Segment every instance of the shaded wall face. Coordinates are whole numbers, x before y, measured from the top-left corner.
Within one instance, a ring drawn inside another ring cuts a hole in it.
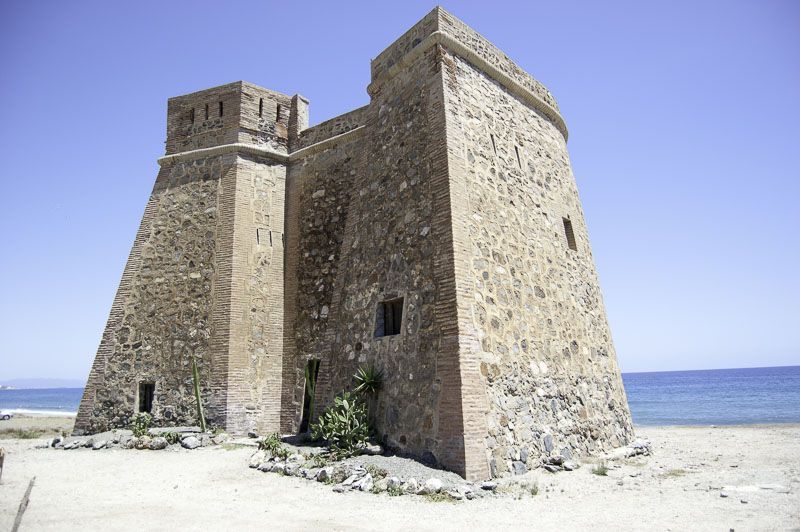
[[[165,425],[196,424],[196,405],[194,399],[191,361],[194,356],[198,363],[208,416],[211,421],[218,421],[222,413],[219,407],[224,403],[223,390],[212,386],[212,377],[220,368],[214,366],[210,345],[214,299],[218,286],[218,274],[215,254],[218,235],[220,177],[233,166],[216,157],[162,169],[150,200],[143,223],[141,244],[129,261],[133,270],[119,290],[125,294],[119,303],[119,317],[109,321],[107,357],[99,356],[88,384],[77,429],[91,432],[128,425],[131,415],[138,410],[138,391],[140,382],[153,383],[155,388],[152,414]]]
[[[433,51],[384,85],[372,98],[362,139],[353,147],[336,148],[342,154],[318,156],[298,165],[304,183],[297,185],[300,199],[296,338],[298,363],[293,370],[295,410],[301,405],[302,363],[308,357],[319,355],[322,360],[318,388],[318,412],[338,393],[353,388],[353,375],[360,366],[374,366],[384,371],[384,388],[370,405],[378,433],[388,445],[437,461],[440,444],[437,438],[438,407],[441,384],[437,374],[437,357],[442,333],[435,311],[440,293],[435,262],[449,236],[448,228],[433,224],[436,197],[432,180],[436,163],[431,158],[433,144],[444,141],[441,102],[441,81]],[[376,320],[380,302],[403,297],[403,318],[399,335],[376,337]],[[290,183],[290,203],[294,193]]]
[[[362,172],[363,139],[357,138],[333,149],[317,153],[290,167],[287,185],[287,205],[286,214],[287,232],[286,267],[289,274],[286,280],[286,329],[288,334],[283,365],[283,391],[281,425],[285,432],[299,431],[304,397],[305,378],[304,371],[309,358],[324,360],[319,374],[320,390],[329,377],[332,352],[331,346],[334,336],[331,324],[338,307],[337,289],[342,267],[342,247],[355,175]],[[315,412],[320,414],[322,405]]]
[[[563,137],[551,124],[459,57],[449,56],[452,75],[446,89],[448,101],[448,146],[463,161],[464,185],[467,191],[468,227],[472,247],[464,259],[469,260],[471,293],[466,296],[473,330],[482,344],[480,371],[485,381],[490,407],[485,445],[493,474],[519,473],[538,463],[541,455],[551,453],[582,454],[626,442],[633,433],[582,212]],[[571,220],[578,251],[570,250],[563,219]]]

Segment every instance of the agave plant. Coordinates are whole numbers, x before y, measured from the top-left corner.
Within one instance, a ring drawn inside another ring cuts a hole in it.
[[[383,382],[383,371],[376,369],[374,365],[373,365],[368,367],[359,367],[354,377],[356,384],[355,393],[362,394],[375,394],[381,389]]]

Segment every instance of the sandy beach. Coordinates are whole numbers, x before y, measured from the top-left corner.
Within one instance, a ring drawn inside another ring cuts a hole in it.
[[[461,502],[433,502],[418,496],[394,497],[352,492],[334,493],[329,486],[296,478],[261,473],[246,466],[252,449],[226,446],[176,451],[87,450],[65,451],[34,448],[42,439],[10,439],[0,431],[0,442],[7,454],[0,490],[0,529],[9,529],[31,476],[37,478],[20,530],[73,529],[151,530],[173,528],[189,530],[274,528],[290,530],[324,529],[343,530],[541,529],[550,530],[598,529],[607,530],[783,530],[800,528],[800,425],[728,427],[641,427],[637,435],[652,441],[654,455],[629,459],[610,469],[607,476],[594,475],[588,462],[577,471],[552,474],[539,469],[526,475],[539,486],[539,494],[488,498]],[[0,425],[0,430],[11,428],[52,430],[66,427],[64,418],[18,418]]]

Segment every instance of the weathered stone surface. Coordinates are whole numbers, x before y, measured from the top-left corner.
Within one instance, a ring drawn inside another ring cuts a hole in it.
[[[193,436],[189,436],[181,439],[181,446],[187,449],[193,449],[197,448],[201,446],[201,441],[197,437]]]
[[[154,450],[160,450],[164,449],[168,446],[168,442],[165,437],[157,436],[150,441],[149,445],[149,449]]]

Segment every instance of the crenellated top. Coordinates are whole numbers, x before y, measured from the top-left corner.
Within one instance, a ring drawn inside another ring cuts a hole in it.
[[[386,80],[390,79],[430,47],[439,44],[465,59],[497,82],[544,114],[561,132],[566,140],[568,132],[555,99],[548,89],[517,65],[505,54],[483,36],[443,9],[437,6],[419,22],[405,33],[371,62],[371,73],[372,81],[367,90],[372,96]]]

